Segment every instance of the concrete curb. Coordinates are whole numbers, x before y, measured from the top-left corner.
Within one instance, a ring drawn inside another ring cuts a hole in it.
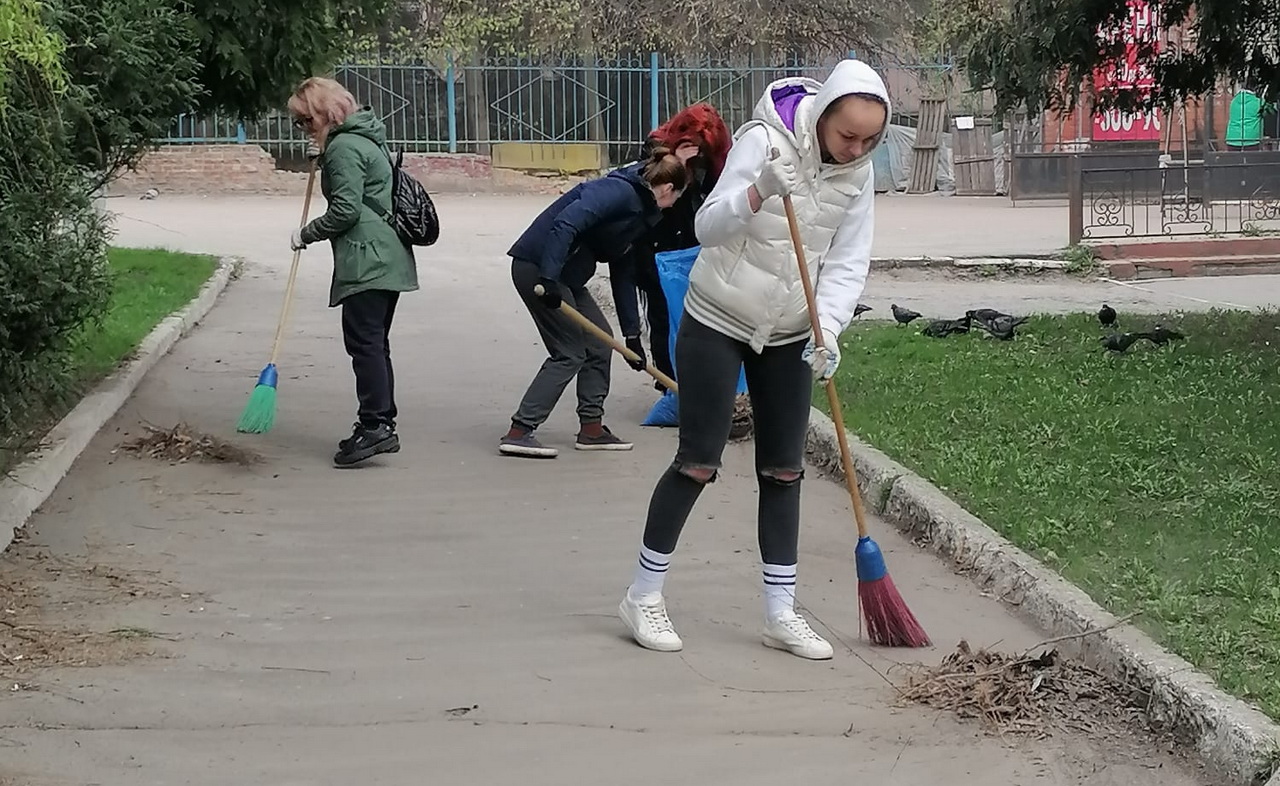
[[[238,261],[232,258],[222,258],[215,272],[186,306],[162,320],[139,345],[133,357],[92,391],[45,436],[40,449],[0,481],[0,552],[9,546],[15,533],[48,498],[96,434],[124,404],[150,370],[178,341],[207,315],[230,282]]]
[[[915,269],[932,268],[971,270],[1061,271],[1068,269],[1069,263],[1063,260],[1050,258],[1010,257],[984,257],[966,258],[944,257],[872,257],[871,270]]]
[[[1052,636],[1072,635],[1114,624],[1118,620],[1083,592],[991,529],[921,477],[849,434],[849,443],[866,507],[910,537],[949,561],[955,569],[1018,610]],[[1187,742],[1206,765],[1240,786],[1280,786],[1280,773],[1273,772],[1280,757],[1280,726],[1260,711],[1231,696],[1186,661],[1164,649],[1132,625],[1124,624],[1073,642],[1058,645],[1117,677],[1136,683],[1149,695],[1149,713]],[[812,463],[843,482],[838,441],[832,419],[814,407],[805,445]]]

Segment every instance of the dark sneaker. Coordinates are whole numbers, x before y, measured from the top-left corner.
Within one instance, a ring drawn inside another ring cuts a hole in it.
[[[398,436],[392,427],[386,424],[371,427],[356,423],[352,436],[340,441],[338,450],[333,459],[337,466],[350,466],[381,454],[399,453],[400,445]]]
[[[531,432],[516,435],[508,434],[502,437],[500,444],[500,453],[515,456],[541,458],[555,458],[558,454],[558,449],[542,445]]]
[[[630,442],[625,441],[612,434],[608,427],[602,427],[602,434],[590,436],[585,435],[580,431],[576,439],[575,448],[579,450],[590,450],[599,451],[603,450],[620,451],[631,450],[633,446]]]

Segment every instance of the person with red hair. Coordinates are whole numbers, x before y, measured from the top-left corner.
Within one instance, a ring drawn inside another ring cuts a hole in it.
[[[728,128],[715,108],[710,103],[700,102],[684,108],[650,133],[643,146],[641,160],[646,160],[655,146],[672,150],[687,166],[691,174],[690,186],[672,207],[664,211],[661,221],[643,238],[637,241],[631,252],[636,286],[644,298],[653,365],[668,376],[675,377],[669,349],[669,313],[655,262],[655,253],[685,249],[698,245],[693,222],[698,210],[711,192],[724,168],[732,141]],[[645,353],[639,335],[624,336],[628,348],[644,359]],[[643,364],[632,363],[633,367],[643,369]],[[659,391],[664,389],[659,381],[655,386]]]

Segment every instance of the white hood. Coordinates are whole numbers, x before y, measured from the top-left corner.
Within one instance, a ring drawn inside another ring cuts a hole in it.
[[[789,137],[804,154],[817,144],[816,128],[818,120],[827,107],[841,97],[852,94],[870,95],[880,99],[886,106],[885,126],[862,155],[842,166],[858,166],[870,158],[874,149],[882,143],[892,111],[888,92],[883,80],[871,66],[860,60],[846,59],[839,62],[822,83],[806,77],[790,77],[774,81],[764,92],[753,111],[753,118],[765,122]],[[803,89],[805,95],[790,112],[786,96],[793,93],[786,88]],[[794,132],[789,126],[788,120],[793,117]]]

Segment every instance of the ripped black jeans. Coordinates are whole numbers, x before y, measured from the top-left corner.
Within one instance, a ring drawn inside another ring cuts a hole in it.
[[[797,563],[801,479],[813,384],[810,366],[800,357],[807,340],[766,348],[758,355],[749,346],[700,323],[685,312],[677,334],[675,363],[679,376],[679,442],[675,459],[659,480],[651,498],[643,540],[645,547],[666,555],[673,552],[691,510],[706,484],[714,481],[730,431],[740,371],[744,368],[754,421],[755,464],[759,487],[758,536],[763,563],[789,566]]]

